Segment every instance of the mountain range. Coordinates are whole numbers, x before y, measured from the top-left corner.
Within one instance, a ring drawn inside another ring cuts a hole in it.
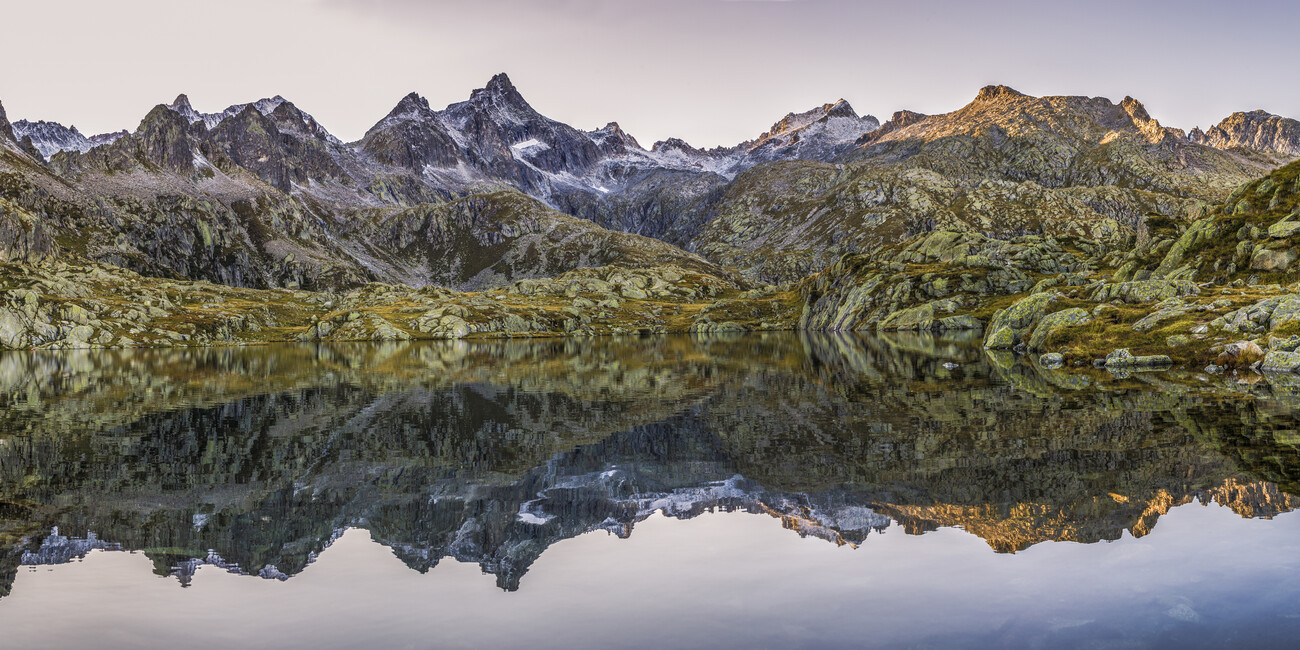
[[[700,149],[673,138],[644,147],[616,123],[587,131],[547,118],[502,73],[462,101],[436,111],[419,94],[408,94],[356,142],[343,142],[293,102],[278,96],[203,114],[184,95],[152,109],[132,132],[88,137],[50,122],[8,122],[0,106],[0,263],[8,290],[0,298],[0,346],[196,345],[213,342],[808,329],[980,329],[1000,324],[999,312],[1021,298],[1048,291],[991,346],[1021,346],[1055,295],[1086,302],[1069,308],[1089,311],[1118,296],[1148,306],[1113,317],[1113,336],[1071,336],[1074,364],[1135,327],[1147,336],[1133,343],[1157,352],[1181,336],[1203,342],[1179,352],[1189,360],[1214,359],[1237,329],[1209,335],[1199,329],[1275,306],[1299,276],[1289,267],[1300,255],[1286,211],[1300,199],[1293,185],[1300,145],[1300,122],[1258,111],[1234,114],[1208,130],[1183,131],[1160,124],[1137,99],[1027,95],[1005,86],[988,86],[955,112],[933,115],[899,110],[883,123],[840,100],[781,117],[768,131],[735,146]],[[1191,307],[1154,330],[1143,325],[1161,300],[1198,294],[1201,282],[1262,287]],[[1243,193],[1268,191],[1271,201],[1246,200]]]
[[[956,228],[1002,236],[1073,233],[1116,242],[1140,232],[1145,214],[1183,214],[1300,153],[1300,122],[1256,112],[1235,114],[1209,130],[1186,133],[1160,125],[1132,98],[1031,97],[1002,86],[983,88],[972,103],[950,114],[927,116],[901,110],[882,125],[873,116],[860,116],[843,100],[785,116],[751,141],[705,151],[673,138],[645,148],[615,123],[589,132],[543,117],[501,73],[461,102],[437,111],[413,92],[354,143],[343,143],[290,101],[278,96],[203,114],[184,95],[151,111],[133,131],[87,137],[55,123],[20,121],[0,128],[5,150],[0,167],[6,201],[36,216],[62,250],[152,275],[257,287],[340,288],[376,281],[465,288],[570,270],[552,260],[572,257],[574,266],[592,263],[573,236],[550,244],[552,262],[535,267],[518,261],[528,246],[513,228],[485,228],[483,222],[524,217],[533,233],[567,226],[633,251],[655,244],[623,235],[637,234],[671,244],[653,255],[737,268],[752,282],[787,282],[819,270],[846,252],[865,252],[935,228]],[[424,226],[422,205],[452,205],[470,196],[480,197],[469,226],[490,252],[473,261],[408,235]],[[610,233],[575,224],[563,215],[581,218]]]

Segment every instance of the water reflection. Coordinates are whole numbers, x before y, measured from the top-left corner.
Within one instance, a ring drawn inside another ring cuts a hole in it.
[[[1289,386],[1173,373],[1119,377],[1045,370],[1020,358],[987,355],[976,342],[915,336],[871,337],[774,334],[741,336],[466,342],[5,354],[0,364],[0,595],[8,594],[19,566],[63,563],[98,548],[142,551],[158,573],[188,584],[202,565],[281,581],[301,572],[348,528],[362,528],[412,569],[425,573],[445,558],[477,563],[502,589],[517,590],[541,554],[559,541],[601,529],[625,538],[654,512],[685,520],[706,512],[740,511],[767,515],[792,532],[838,545],[859,545],[892,526],[912,534],[959,526],[1000,552],[1016,552],[1048,539],[1089,543],[1147,534],[1170,508],[1195,501],[1220,503],[1243,517],[1266,518],[1295,508],[1300,490],[1300,422]]]

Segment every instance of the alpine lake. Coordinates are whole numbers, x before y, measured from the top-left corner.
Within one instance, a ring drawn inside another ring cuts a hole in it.
[[[915,647],[1105,648],[1292,647],[1300,640],[1300,418],[1300,386],[1286,376],[1044,369],[1028,358],[984,351],[976,339],[774,333],[700,337],[678,336],[24,352],[0,353],[0,647],[740,648]]]

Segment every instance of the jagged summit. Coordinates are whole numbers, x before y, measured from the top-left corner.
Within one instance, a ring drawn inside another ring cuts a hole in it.
[[[499,73],[491,78],[484,87],[472,91],[468,100],[450,105],[443,112],[453,120],[459,123],[469,119],[471,114],[490,115],[493,121],[504,120],[515,123],[522,123],[537,119],[543,119],[524,98],[505,73]]]
[[[1141,102],[1130,96],[1125,96],[1119,105],[1136,121],[1140,121],[1144,122],[1153,121],[1144,105]]]
[[[263,114],[268,114],[281,104],[286,101],[281,95],[260,99],[255,102],[231,105],[219,113],[203,113],[193,108],[191,101],[186,94],[180,93],[171,104],[162,105],[168,109],[182,116],[190,123],[202,122],[209,131],[216,127],[223,120],[237,114],[249,106],[253,106]]]
[[[402,98],[390,113],[390,115],[397,115],[420,110],[427,111],[431,110],[428,100],[420,95],[416,92],[411,92]]]
[[[631,150],[643,150],[638,141],[630,134],[623,130],[617,122],[610,122],[603,127],[586,133],[601,149],[607,149],[611,152],[625,152]]]
[[[652,146],[651,151],[658,152],[679,151],[694,155],[707,155],[706,151],[694,147],[682,139],[673,137],[664,140],[655,142]]]
[[[518,92],[506,73],[502,72],[495,75],[491,78],[485,87],[485,90],[501,93]]]
[[[1221,149],[1242,148],[1289,156],[1300,156],[1300,121],[1276,115],[1261,109],[1234,113],[1206,131],[1196,128],[1187,135],[1190,141]]]
[[[59,152],[72,150],[84,152],[100,144],[105,144],[117,138],[116,134],[108,134],[87,138],[74,126],[66,127],[56,122],[20,120],[11,124],[14,136],[18,139],[29,138],[33,147],[46,159]]]
[[[873,115],[859,116],[844,98],[822,105],[801,113],[789,113],[756,139],[750,146],[751,150],[761,147],[786,147],[797,144],[811,144],[823,147],[835,147],[855,141],[864,135],[879,128],[880,123]]]
[[[491,78],[483,88],[476,89],[471,92],[469,103],[506,102],[512,104],[528,106],[527,102],[505,73],[498,73]]]

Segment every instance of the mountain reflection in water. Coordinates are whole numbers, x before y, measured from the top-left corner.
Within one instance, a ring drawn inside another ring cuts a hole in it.
[[[986,353],[970,342],[929,338],[771,334],[700,338],[552,339],[6,354],[0,357],[0,594],[7,598],[19,567],[70,562],[95,549],[142,551],[158,573],[188,584],[202,565],[283,581],[303,571],[347,529],[362,528],[410,567],[424,573],[447,557],[478,564],[503,590],[529,589],[525,574],[550,545],[595,530],[626,537],[654,513],[685,520],[707,512],[738,511],[767,515],[792,532],[838,545],[871,544],[871,535],[897,526],[911,535],[953,526],[979,537],[998,553],[1017,552],[1049,539],[1087,543],[1146,535],[1171,508],[1196,501],[1221,504],[1244,518],[1266,518],[1295,509],[1300,488],[1300,415],[1294,386],[1174,373],[1121,376],[1043,370],[1030,362]]]

